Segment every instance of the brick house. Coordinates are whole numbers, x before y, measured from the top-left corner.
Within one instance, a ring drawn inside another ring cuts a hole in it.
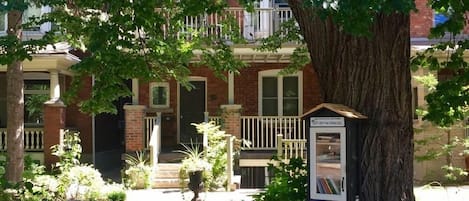
[[[228,133],[251,142],[251,147],[246,147],[240,162],[242,174],[248,177],[258,177],[262,180],[266,179],[266,165],[276,146],[276,133],[284,134],[284,138],[295,139],[304,139],[303,123],[300,118],[303,113],[321,103],[319,88],[316,76],[309,65],[292,75],[278,76],[277,72],[288,64],[295,45],[290,43],[275,53],[265,53],[252,50],[257,44],[253,42],[245,45],[233,47],[236,56],[249,63],[249,67],[242,69],[238,75],[226,73],[227,78],[226,82],[214,76],[208,68],[192,66],[189,81],[195,88],[189,91],[173,80],[165,82],[145,82],[134,79],[126,83],[135,95],[131,98],[123,98],[116,103],[119,112],[115,115],[104,114],[92,116],[81,113],[75,105],[65,106],[59,101],[45,103],[43,113],[31,114],[26,111],[25,126],[26,149],[48,165],[54,160],[50,155],[49,146],[58,143],[59,129],[68,128],[79,130],[81,134],[83,150],[83,160],[92,163],[102,171],[120,166],[120,157],[122,153],[148,149],[148,144],[155,124],[159,125],[160,131],[161,155],[172,152],[180,143],[201,142],[191,123],[212,120],[219,122]],[[65,46],[61,49],[44,51],[34,56],[32,61],[24,63],[25,79],[25,99],[30,95],[42,95],[51,100],[59,100],[61,92],[66,91],[73,74],[67,69],[79,61],[76,53]],[[292,13],[282,0],[263,0],[259,5],[260,9],[252,14],[247,13],[230,0],[230,12],[234,12],[238,18],[242,33],[249,40],[260,38],[270,35],[278,27],[279,23],[292,17]],[[411,15],[412,54],[434,41],[427,39],[430,27],[434,26],[436,14],[426,6],[426,0],[415,0],[419,12]],[[6,67],[0,67],[0,149],[6,149],[6,144],[6,108]],[[440,167],[439,163],[415,164],[416,168],[421,167],[426,171],[415,171],[416,180],[422,179],[426,173]],[[414,83],[414,106],[421,106],[425,104],[424,99],[425,91],[422,86]],[[88,78],[78,97],[87,99],[92,85],[92,79]],[[29,34],[39,34],[47,29],[47,24]],[[416,126],[428,125],[424,122],[415,118]],[[263,186],[262,182],[253,181],[249,186]],[[46,12],[48,8],[41,8],[38,12]]]

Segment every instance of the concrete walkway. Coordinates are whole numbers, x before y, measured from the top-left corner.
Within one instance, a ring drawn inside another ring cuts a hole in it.
[[[127,201],[148,201],[152,200],[173,201],[190,201],[193,197],[193,192],[187,192],[183,193],[178,189],[149,189],[147,190],[133,190],[127,192]],[[252,195],[256,194],[261,190],[255,189],[240,189],[233,192],[217,192],[201,193],[199,197],[205,201],[253,201]]]
[[[416,201],[469,201],[469,186],[440,187],[430,186],[424,186],[420,187],[415,187],[414,190]],[[193,196],[192,192],[181,193],[179,189],[150,189],[146,190],[133,190],[127,192],[127,201],[148,201],[152,200],[175,201],[190,201]],[[240,189],[233,192],[217,192],[201,193],[200,198],[205,201],[253,201],[252,195],[255,195],[262,190],[257,189]]]

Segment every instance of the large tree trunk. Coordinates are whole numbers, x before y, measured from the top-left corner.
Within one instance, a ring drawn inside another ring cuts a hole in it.
[[[371,27],[372,36],[368,38],[351,36],[343,32],[329,19],[323,21],[317,17],[311,9],[306,10],[300,0],[289,0],[290,6],[299,25],[310,52],[313,67],[317,74],[320,82],[324,102],[339,103],[351,107],[368,116],[368,118],[361,131],[363,143],[361,156],[362,160],[360,175],[362,182],[360,197],[360,201],[393,201],[414,200],[413,191],[413,140],[411,94],[411,78],[409,65],[410,49],[409,15],[393,13],[389,15],[377,14],[375,23]]]
[[[23,157],[24,159],[24,141],[23,137],[24,129],[24,111],[23,72],[22,61],[16,61],[8,65],[7,70],[7,144],[8,162],[6,172],[7,180],[11,182],[18,182],[22,180],[22,175],[24,167]],[[22,32],[20,26],[22,22],[22,13],[18,11],[10,11],[8,14],[8,34],[17,38],[21,44],[21,36]],[[16,50],[8,50],[12,52]]]

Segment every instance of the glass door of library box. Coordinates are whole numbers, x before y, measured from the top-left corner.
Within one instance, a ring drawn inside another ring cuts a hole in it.
[[[312,154],[310,156],[310,168],[311,178],[310,195],[312,200],[329,200],[346,201],[346,143],[345,127],[311,127],[310,134],[310,149]]]

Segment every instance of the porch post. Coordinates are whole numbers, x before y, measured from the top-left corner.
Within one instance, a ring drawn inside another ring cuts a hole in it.
[[[233,104],[229,105],[221,105],[222,113],[221,117],[223,122],[224,122],[224,129],[228,135],[229,134],[234,135],[237,139],[241,139],[241,110],[242,106],[240,105]]]
[[[132,104],[134,105],[138,105],[139,103],[139,80],[137,78],[133,78],[132,81],[132,94],[133,92],[132,100]]]
[[[230,71],[228,74],[228,103],[230,104],[234,104],[234,73]]]
[[[125,146],[126,152],[140,151],[144,149],[144,129],[145,105],[124,105],[125,115]]]
[[[58,158],[52,155],[51,146],[59,144],[61,141],[61,132],[65,128],[66,116],[66,107],[61,100],[49,100],[44,105],[44,134],[43,138],[44,148],[44,164],[47,169],[51,169],[52,165],[58,162]]]
[[[56,70],[50,70],[50,100],[56,101],[60,99],[60,91],[59,78],[58,71]]]

